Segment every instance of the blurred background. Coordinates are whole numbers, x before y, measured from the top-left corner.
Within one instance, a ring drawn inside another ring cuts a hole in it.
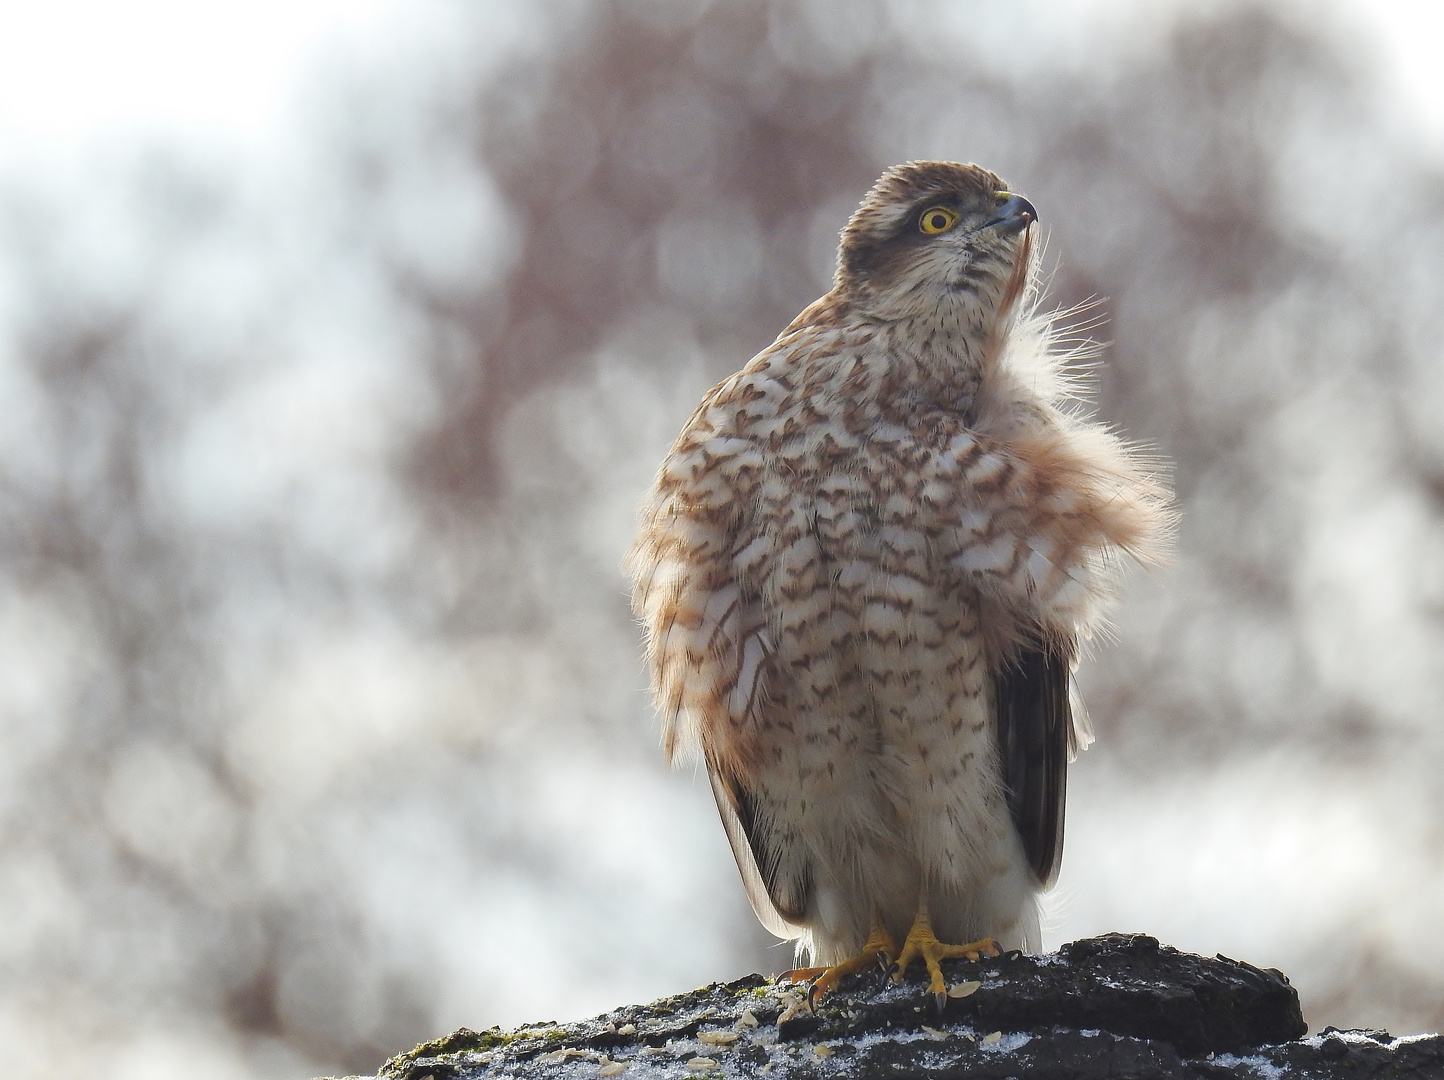
[[[1117,928],[1287,971],[1311,1021],[1410,1032],[1444,1027],[1444,85],[1444,14],[1422,3],[850,0],[322,0],[207,4],[60,2],[0,7],[0,1043],[12,1078],[285,1078],[374,1069],[388,1055],[456,1027],[568,1018],[789,962],[749,914],[704,780],[663,768],[620,566],[643,489],[694,402],[827,288],[837,229],[883,166],[914,157],[978,160],[1041,208],[1058,305],[1098,297],[1111,349],[1097,388],[1099,414],[1172,459],[1184,518],[1177,567],[1131,580],[1115,633],[1082,674],[1099,740],[1074,769],[1063,880],[1049,899],[1049,944]]]

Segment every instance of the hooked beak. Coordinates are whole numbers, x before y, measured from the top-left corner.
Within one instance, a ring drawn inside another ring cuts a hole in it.
[[[1006,196],[1006,200],[1000,205],[994,217],[988,221],[984,227],[997,227],[1002,231],[1010,233],[1019,233],[1037,219],[1037,213],[1033,205],[1023,196],[1007,192],[997,192],[1000,198]]]

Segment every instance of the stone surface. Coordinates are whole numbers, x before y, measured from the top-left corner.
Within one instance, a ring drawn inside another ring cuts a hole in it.
[[[1288,1078],[1396,1078],[1444,1080],[1444,1040],[1436,1035],[1396,1039],[1383,1032],[1329,1030],[1308,1038],[1295,991],[1284,976],[1219,956],[1211,959],[1171,949],[1144,935],[1115,934],[1068,944],[1055,954],[1030,956],[1019,954],[944,965],[953,992],[940,1014],[917,973],[903,984],[884,983],[879,974],[857,976],[810,1011],[801,992],[753,976],[572,1024],[542,1023],[510,1031],[459,1031],[390,1060],[377,1075],[383,1080],[479,1080],[483,1078],[657,1078],[766,1076],[778,1080],[905,1077],[1040,1080]]]

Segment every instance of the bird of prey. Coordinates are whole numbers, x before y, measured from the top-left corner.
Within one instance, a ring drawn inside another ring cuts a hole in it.
[[[1037,894],[1051,884],[1060,865],[1067,761],[1092,736],[1070,690],[1080,640],[1095,630],[1123,553],[1148,563],[1162,558],[1171,524],[1170,492],[1151,461],[1080,411],[1070,356],[1056,348],[1056,318],[1038,313],[1035,207],[981,166],[915,161],[885,171],[843,229],[833,286],[744,367],[706,394],[670,450],[651,491],[629,564],[668,755],[703,761],[752,907],[767,930],[797,942],[815,993],[880,960],[899,977],[921,958],[935,996],[945,992],[940,959],[1039,945]]]

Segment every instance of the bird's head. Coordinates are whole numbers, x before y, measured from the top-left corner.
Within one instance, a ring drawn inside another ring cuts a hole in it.
[[[1030,227],[1038,215],[1028,200],[1009,191],[1000,177],[976,165],[947,162],[911,162],[888,169],[871,189],[843,231],[839,250],[836,286],[856,312],[868,318],[888,322],[919,319],[965,333],[990,333],[1000,314],[1010,308],[1025,284],[1030,254]]]

